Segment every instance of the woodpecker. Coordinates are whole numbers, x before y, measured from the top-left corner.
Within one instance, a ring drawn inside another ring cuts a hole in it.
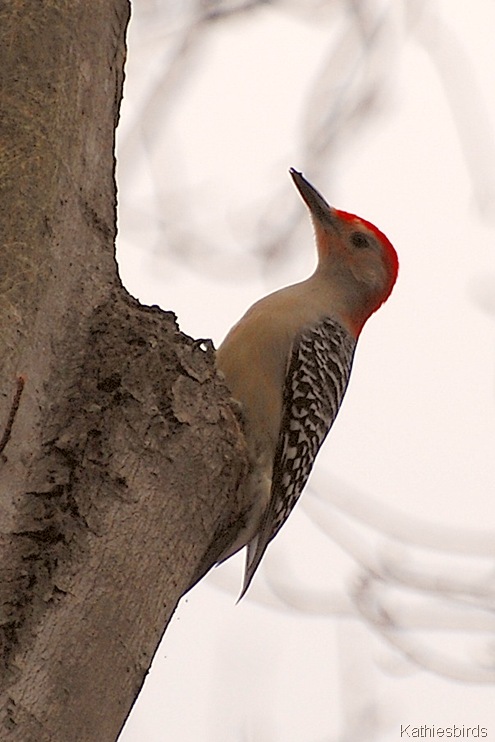
[[[398,274],[398,259],[394,248],[386,236],[371,223],[359,217],[332,207],[301,173],[292,168],[288,171],[309,211],[313,225],[318,255],[318,266],[308,279],[277,291],[256,302],[230,331],[217,352],[217,364],[233,397],[241,404],[245,425],[245,434],[251,466],[246,483],[252,505],[245,523],[233,544],[217,560],[222,562],[243,547],[247,546],[244,582],[239,601],[246,592],[268,545],[286,520],[302,492],[320,448],[336,417],[347,387],[357,340],[366,321],[390,295]]]

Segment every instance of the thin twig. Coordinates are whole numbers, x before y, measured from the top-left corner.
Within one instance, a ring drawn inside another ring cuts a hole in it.
[[[2,438],[0,440],[0,454],[3,452],[10,438],[15,417],[18,410],[22,393],[24,388],[25,382],[24,376],[18,376],[16,392],[14,396],[9,415]]]

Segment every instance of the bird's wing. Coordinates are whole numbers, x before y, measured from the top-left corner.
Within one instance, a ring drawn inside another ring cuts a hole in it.
[[[284,523],[297,501],[306,483],[318,451],[335,420],[348,384],[356,341],[337,321],[325,317],[315,325],[305,328],[295,340],[288,361],[284,385],[281,427],[274,459],[270,501],[262,519],[259,531],[248,545],[245,575],[241,598],[246,591],[269,543]]]

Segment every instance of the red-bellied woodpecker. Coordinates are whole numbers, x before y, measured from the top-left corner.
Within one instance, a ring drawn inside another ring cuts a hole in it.
[[[221,562],[243,547],[248,546],[242,597],[246,591],[268,545],[290,514],[305,485],[320,447],[335,420],[347,386],[357,339],[366,320],[389,297],[397,276],[398,262],[395,250],[384,234],[368,221],[331,207],[301,173],[291,168],[290,174],[309,210],[314,227],[318,256],[318,267],[308,279],[275,292],[255,303],[231,330],[217,352],[217,364],[232,394],[242,404],[251,468],[247,481],[252,508],[237,539],[220,557]]]

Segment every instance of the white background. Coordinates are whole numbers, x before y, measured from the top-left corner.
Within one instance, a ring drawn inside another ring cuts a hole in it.
[[[207,8],[225,9],[242,3],[136,2],[130,28],[126,86],[118,142],[119,218],[118,260],[123,283],[142,301],[176,311],[181,330],[194,337],[212,337],[216,345],[248,306],[263,294],[308,276],[316,262],[309,220],[286,171],[290,165],[302,170],[333,205],[374,222],[394,243],[400,258],[399,280],[389,301],[367,324],[360,339],[349,389],[339,417],[319,456],[310,487],[269,550],[246,598],[234,605],[241,585],[242,556],[215,570],[181,602],[158,651],[145,686],[119,742],[314,742],[399,741],[400,725],[450,727],[486,727],[489,740],[495,740],[493,613],[494,598],[495,514],[495,265],[495,51],[495,4],[489,0],[325,2],[293,0],[206,20]]]

